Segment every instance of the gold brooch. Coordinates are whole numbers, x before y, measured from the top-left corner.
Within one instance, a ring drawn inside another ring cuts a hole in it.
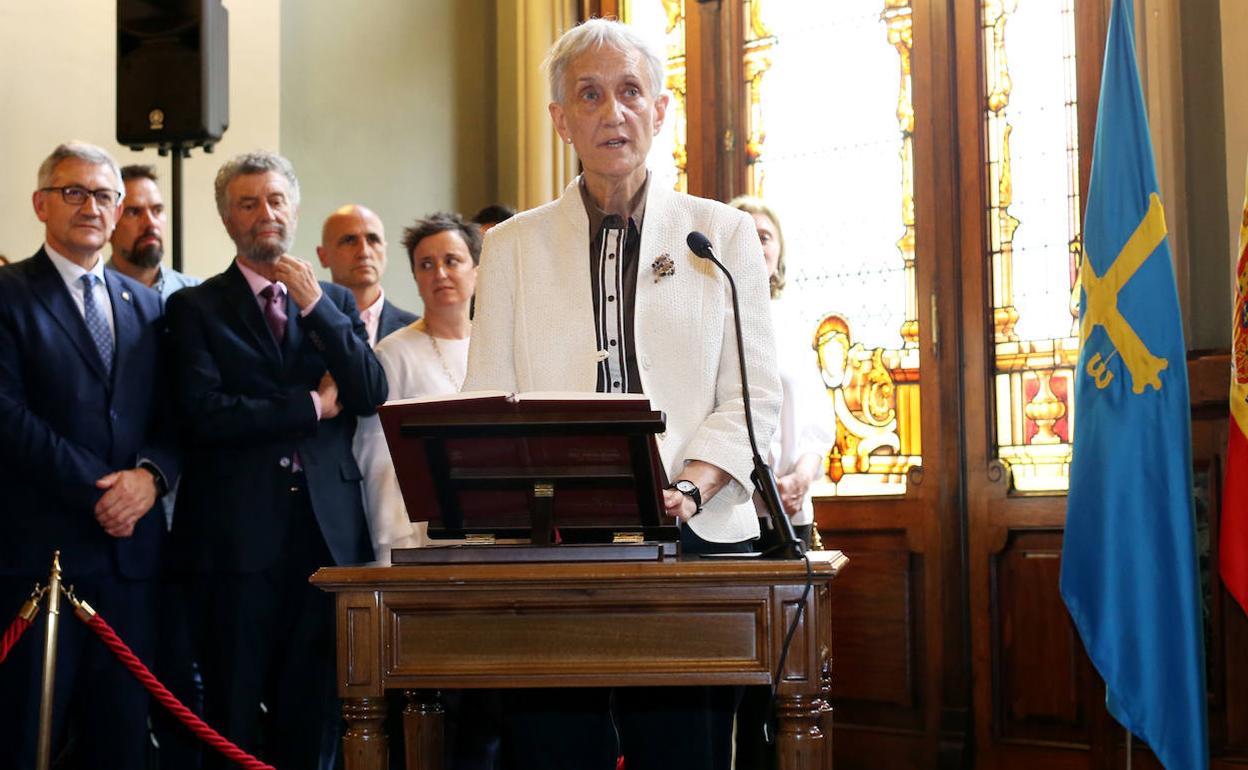
[[[668,253],[664,253],[652,262],[652,269],[655,274],[654,282],[657,283],[661,279],[675,274],[675,266]]]

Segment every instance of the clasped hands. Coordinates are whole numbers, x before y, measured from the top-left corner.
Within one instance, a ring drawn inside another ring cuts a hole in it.
[[[109,536],[120,538],[132,536],[137,521],[150,510],[156,501],[158,490],[155,476],[143,467],[110,473],[96,481],[96,487],[105,491],[94,507],[94,517]]]

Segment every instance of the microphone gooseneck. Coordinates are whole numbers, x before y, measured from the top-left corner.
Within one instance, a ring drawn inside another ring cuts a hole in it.
[[[714,263],[728,280],[731,294],[745,419],[752,455],[754,469],[751,475],[756,487],[762,495],[779,541],[777,545],[763,554],[776,558],[802,558],[803,550],[790,520],[783,508],[773,470],[764,460],[757,445],[749,391],[737,287],[731,273],[715,256],[710,240],[701,232],[693,231],[688,234],[686,241],[689,248],[696,256]]]

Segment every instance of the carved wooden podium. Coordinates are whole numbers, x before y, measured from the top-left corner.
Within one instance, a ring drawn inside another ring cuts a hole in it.
[[[831,767],[831,711],[827,701],[831,681],[829,584],[847,560],[839,551],[810,553],[812,586],[803,601],[808,576],[806,562],[683,558],[667,558],[650,562],[513,564],[433,564],[386,567],[340,567],[320,569],[311,580],[336,598],[338,689],[348,727],[343,743],[347,770],[386,770],[389,745],[383,726],[386,689],[408,689],[410,699],[404,715],[408,769],[425,770],[442,767],[442,715],[431,692],[440,689],[487,688],[770,684],[777,668],[786,631],[800,607],[803,611],[778,683],[778,766],[783,770]]]

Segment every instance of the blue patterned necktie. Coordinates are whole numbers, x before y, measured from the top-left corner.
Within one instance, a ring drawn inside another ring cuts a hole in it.
[[[110,374],[113,361],[114,342],[111,329],[94,297],[93,288],[100,279],[93,274],[87,273],[80,278],[83,290],[83,297],[84,321],[100,356],[106,372]]]

